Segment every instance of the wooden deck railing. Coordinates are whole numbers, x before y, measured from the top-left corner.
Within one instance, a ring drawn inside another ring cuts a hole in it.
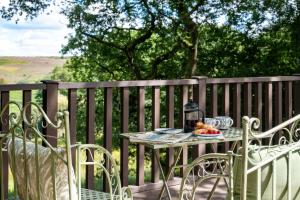
[[[264,129],[270,128],[297,113],[300,113],[300,76],[281,76],[277,77],[257,77],[235,78],[218,78],[196,77],[192,79],[172,80],[115,81],[106,82],[72,83],[49,81],[44,81],[40,84],[22,84],[0,85],[1,108],[9,101],[9,92],[15,90],[22,91],[23,95],[22,103],[31,102],[32,90],[43,90],[43,107],[51,119],[54,119],[58,106],[58,95],[60,90],[68,90],[68,107],[70,115],[71,142],[75,144],[77,132],[76,125],[78,90],[86,89],[86,133],[85,135],[87,143],[95,143],[95,137],[94,132],[95,128],[96,108],[95,95],[97,90],[104,90],[104,141],[103,146],[111,152],[112,148],[113,123],[121,123],[119,132],[128,132],[130,123],[136,123],[137,127],[137,131],[144,131],[145,127],[145,115],[146,90],[151,87],[152,111],[151,109],[152,122],[152,129],[160,126],[161,122],[161,106],[165,106],[166,112],[166,118],[164,122],[167,127],[174,127],[177,120],[178,120],[178,127],[182,127],[184,119],[183,108],[189,97],[189,91],[193,91],[192,96],[202,109],[206,110],[207,116],[228,115],[232,116],[237,127],[241,126],[241,118],[243,115],[256,116],[262,120]],[[122,185],[128,185],[128,173],[129,141],[122,139],[120,148],[121,174]],[[144,185],[144,161],[145,149],[143,145],[136,146],[136,185]],[[130,90],[137,90],[137,120],[134,122],[129,122],[130,108],[131,104],[130,99]],[[114,92],[118,92],[120,96],[121,113],[119,122],[113,122],[113,96]],[[155,183],[159,181],[159,170],[154,158],[152,156],[151,177],[151,181]],[[86,185],[89,189],[94,187],[94,179],[93,168],[89,167],[86,171]],[[192,147],[192,157],[195,158],[204,153],[212,150],[200,145]],[[8,171],[7,156],[5,153],[4,172],[3,170],[4,178],[3,183],[5,188],[4,192],[7,197],[8,177]],[[171,166],[174,160],[174,150],[171,148],[166,150],[167,158],[167,166]],[[188,149],[184,149],[181,161],[183,164],[188,162]],[[45,129],[45,134],[54,137],[57,133],[49,127]],[[227,150],[229,145],[225,145],[213,148],[213,150],[222,151]],[[161,102],[160,94],[163,89],[166,93],[165,102]],[[179,90],[179,107],[175,100],[176,90]],[[52,145],[57,143],[50,136],[49,140]],[[7,125],[2,125],[0,130],[8,130]],[[175,118],[175,112],[179,112],[179,119]],[[108,189],[104,181],[104,190]],[[8,111],[5,117],[8,118]]]

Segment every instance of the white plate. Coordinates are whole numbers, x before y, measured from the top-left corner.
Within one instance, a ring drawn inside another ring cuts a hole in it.
[[[197,134],[193,133],[194,136],[207,137],[217,137],[223,135],[222,133],[216,134]]]
[[[163,134],[177,134],[183,132],[183,129],[168,128],[156,128],[155,131]]]

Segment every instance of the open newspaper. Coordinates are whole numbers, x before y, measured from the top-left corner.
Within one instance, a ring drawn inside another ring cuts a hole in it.
[[[138,135],[137,137],[131,138],[131,140],[135,140],[148,142],[167,143],[175,143],[179,142],[188,138],[193,134],[191,133],[183,133],[182,129],[175,129],[178,131],[170,131],[166,133],[160,131],[156,131],[148,132],[147,133]]]

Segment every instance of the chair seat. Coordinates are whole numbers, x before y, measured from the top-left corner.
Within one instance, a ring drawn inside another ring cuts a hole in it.
[[[97,199],[102,200],[111,200],[110,195],[109,193],[102,192],[93,190],[85,189],[86,188],[81,188],[81,199],[84,200],[93,200]],[[121,199],[116,195],[112,198],[115,200]]]

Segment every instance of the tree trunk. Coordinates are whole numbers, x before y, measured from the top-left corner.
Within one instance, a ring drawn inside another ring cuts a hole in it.
[[[186,78],[190,78],[195,74],[197,67],[198,46],[199,39],[199,35],[197,23],[194,22],[188,8],[189,4],[185,4],[184,0],[181,0],[176,4],[180,20],[184,28],[183,30],[188,37],[188,42],[184,42],[188,49],[188,60],[186,68],[184,77]]]
[[[185,76],[185,78],[190,78],[195,75],[196,69],[197,69],[198,57],[198,46],[199,38],[197,28],[192,35],[192,45],[189,49],[188,65],[187,68]]]

